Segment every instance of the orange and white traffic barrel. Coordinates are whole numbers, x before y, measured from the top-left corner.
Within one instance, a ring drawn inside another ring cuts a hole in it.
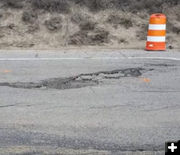
[[[163,14],[152,14],[150,18],[149,25],[147,40],[146,46],[146,50],[155,51],[162,50],[166,50],[166,16]]]

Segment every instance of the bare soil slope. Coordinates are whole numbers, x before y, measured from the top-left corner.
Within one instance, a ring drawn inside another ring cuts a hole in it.
[[[146,39],[147,30],[149,15],[152,13],[162,13],[166,14],[168,18],[167,35],[167,44],[169,48],[180,48],[180,0],[0,0],[0,48],[2,49],[7,48],[50,49],[66,47],[98,47],[96,46],[119,48],[144,48]]]

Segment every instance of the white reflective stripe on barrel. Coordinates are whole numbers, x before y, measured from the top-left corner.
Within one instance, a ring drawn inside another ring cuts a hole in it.
[[[166,40],[166,38],[164,37],[156,37],[148,36],[147,39],[147,41],[154,42],[165,42]]]
[[[149,30],[166,30],[166,24],[149,24]]]

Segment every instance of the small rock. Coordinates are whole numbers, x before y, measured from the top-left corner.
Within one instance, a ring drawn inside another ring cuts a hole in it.
[[[168,46],[169,49],[173,49],[174,47],[171,45]]]

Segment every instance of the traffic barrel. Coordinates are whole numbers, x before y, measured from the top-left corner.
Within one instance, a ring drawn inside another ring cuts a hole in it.
[[[153,14],[150,16],[149,25],[148,33],[147,37],[146,50],[151,51],[162,51],[166,50],[166,16],[163,14],[157,13],[159,14]]]

